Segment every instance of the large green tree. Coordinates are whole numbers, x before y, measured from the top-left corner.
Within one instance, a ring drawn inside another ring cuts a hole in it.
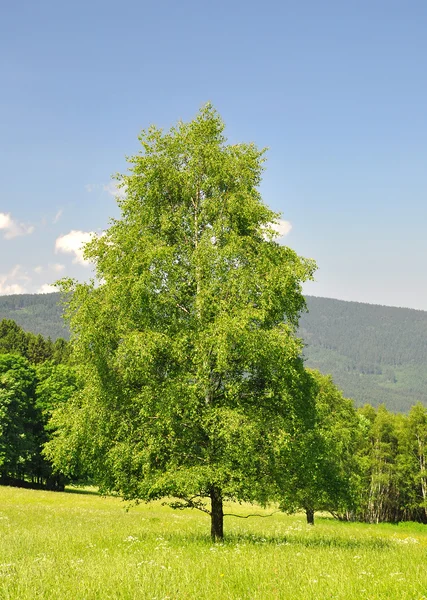
[[[129,159],[130,171],[117,177],[126,197],[118,200],[122,218],[113,221],[109,229],[86,247],[85,256],[94,263],[98,284],[63,281],[63,291],[70,292],[69,311],[74,356],[86,387],[56,414],[57,436],[48,446],[48,453],[58,467],[74,469],[79,461],[90,468],[103,488],[115,490],[128,499],[174,498],[173,507],[197,507],[211,514],[212,539],[223,538],[223,500],[230,499],[266,501],[271,480],[271,457],[279,435],[300,428],[309,413],[310,399],[303,396],[306,377],[300,356],[302,346],[295,334],[299,315],[305,306],[300,284],[313,276],[314,262],[277,243],[274,225],[280,217],[264,204],[258,191],[265,153],[253,144],[226,144],[223,121],[209,104],[189,123],[180,122],[167,133],[153,126],[140,135],[141,152]]]

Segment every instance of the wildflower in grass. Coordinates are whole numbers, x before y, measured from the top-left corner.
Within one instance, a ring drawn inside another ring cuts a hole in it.
[[[13,563],[2,563],[4,564],[0,564],[0,576],[10,576],[12,571],[14,571],[15,567],[15,564]]]
[[[392,540],[397,543],[400,544],[419,544],[419,540],[415,538],[411,537],[401,538],[393,537]]]

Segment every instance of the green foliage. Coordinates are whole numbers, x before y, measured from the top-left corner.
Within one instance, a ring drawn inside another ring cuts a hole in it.
[[[47,361],[38,366],[36,371],[37,375],[37,385],[36,390],[37,402],[37,406],[41,411],[47,423],[55,409],[65,404],[71,397],[78,388],[77,375],[74,368],[66,364],[57,364]]]
[[[36,377],[34,368],[22,357],[3,353],[0,357],[0,474],[2,478],[12,477],[23,478],[25,474],[31,472],[32,464],[37,453],[38,417],[35,402],[35,393]]]
[[[59,433],[48,446],[49,455],[59,467],[67,468],[70,456],[89,465],[105,489],[114,490],[128,498],[151,499],[174,495],[184,505],[206,509],[204,499],[209,496],[222,521],[222,501],[226,498],[267,500],[269,484],[269,457],[279,432],[296,432],[310,415],[310,399],[304,396],[305,374],[300,356],[301,345],[295,334],[299,315],[305,306],[300,283],[312,277],[314,262],[298,257],[291,249],[278,245],[271,225],[279,217],[262,202],[258,189],[265,154],[252,144],[227,145],[223,133],[224,125],[212,107],[206,105],[192,122],[179,124],[166,134],[153,126],[140,135],[141,153],[129,159],[131,173],[117,177],[127,194],[119,203],[122,216],[100,237],[88,244],[85,254],[95,265],[99,285],[63,281],[63,290],[71,294],[69,309],[74,355],[86,387],[54,418]]]
[[[51,466],[42,456],[42,447],[50,437],[50,428],[49,419],[54,409],[62,403],[66,402],[77,386],[76,376],[72,368],[66,365],[55,363],[68,358],[68,346],[65,340],[58,339],[53,343],[39,335],[24,332],[14,321],[2,320],[0,325],[0,476],[3,482],[24,484],[30,482],[39,484],[56,485]]]
[[[346,399],[334,384],[330,376],[325,376],[316,371],[310,371],[311,385],[306,391],[314,397],[315,407],[314,419],[310,428],[300,431],[283,453],[280,467],[278,471],[280,491],[279,496],[283,508],[288,511],[304,509],[310,520],[315,510],[326,510],[338,515],[347,512],[356,506],[360,474],[360,466],[355,456],[355,451],[364,432],[351,400]]]
[[[383,404],[377,410],[368,405],[358,410],[366,425],[366,433],[360,440],[360,444],[356,454],[361,465],[362,475],[359,504],[353,514],[353,518],[373,522],[411,520],[427,523],[426,505],[427,479],[425,464],[425,450],[427,442],[427,410],[419,403],[413,407],[408,415],[389,413]]]
[[[31,364],[40,364],[46,361],[51,360],[56,363],[67,362],[69,355],[68,343],[64,339],[59,338],[54,342],[49,338],[45,339],[41,334],[34,334],[30,332],[25,332],[15,321],[4,319],[0,323],[0,353],[12,353],[21,355],[28,359]]]

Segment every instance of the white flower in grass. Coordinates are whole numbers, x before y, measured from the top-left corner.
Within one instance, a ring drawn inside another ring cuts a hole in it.
[[[392,537],[393,541],[400,544],[419,544],[419,540],[415,538],[411,537],[403,538]]]

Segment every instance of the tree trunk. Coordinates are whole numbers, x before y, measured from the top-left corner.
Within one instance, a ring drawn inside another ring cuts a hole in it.
[[[307,524],[312,525],[314,525],[314,510],[312,509],[306,509],[306,512]]]
[[[211,504],[211,537],[213,542],[223,540],[223,502],[220,489],[213,487],[210,492]]]

